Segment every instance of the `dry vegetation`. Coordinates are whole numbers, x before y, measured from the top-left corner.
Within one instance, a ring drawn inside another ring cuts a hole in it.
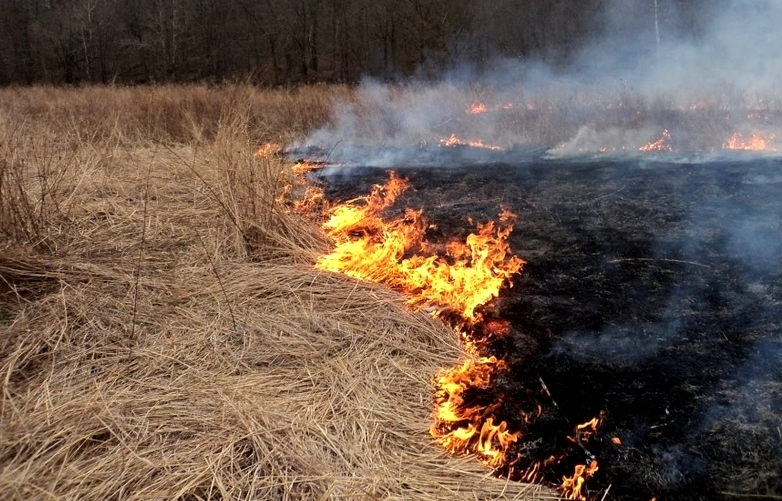
[[[455,337],[444,327],[404,309],[398,295],[379,287],[317,272],[310,265],[324,243],[311,224],[288,214],[274,199],[287,175],[284,160],[252,155],[262,141],[288,141],[327,119],[330,101],[351,91],[343,88],[311,88],[294,91],[260,91],[245,86],[53,89],[0,89],[0,498],[7,500],[56,499],[450,499],[532,498],[550,495],[535,488],[493,479],[485,468],[469,459],[451,458],[428,438],[432,375],[461,356]]]

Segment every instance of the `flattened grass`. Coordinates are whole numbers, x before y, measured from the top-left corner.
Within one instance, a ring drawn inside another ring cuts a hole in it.
[[[288,214],[275,198],[288,175],[283,160],[252,155],[261,140],[295,136],[322,119],[329,89],[263,92],[248,88],[214,89],[184,88],[8,89],[0,91],[0,396],[0,498],[7,500],[54,499],[286,499],[476,499],[552,497],[538,488],[494,479],[486,468],[468,458],[451,458],[429,439],[432,375],[461,357],[457,338],[441,324],[403,308],[403,298],[383,288],[317,272],[310,263],[326,247],[313,224]]]

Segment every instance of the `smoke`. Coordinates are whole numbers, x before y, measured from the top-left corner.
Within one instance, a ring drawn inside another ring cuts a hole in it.
[[[614,58],[609,64],[627,63],[627,71],[614,67],[622,73],[622,77],[634,82],[643,94],[674,99],[689,98],[719,98],[727,100],[726,104],[748,105],[777,94],[778,78],[782,69],[782,56],[778,49],[782,40],[782,34],[777,28],[782,20],[782,2],[775,0],[733,0],[729,2],[719,2],[701,11],[700,20],[703,24],[702,33],[693,36],[668,27],[677,26],[675,11],[666,13],[660,27],[660,46],[643,36],[634,43],[631,35],[620,39],[611,37],[585,51],[583,60],[589,60],[612,51],[606,49],[606,44],[623,46],[625,54],[629,51],[640,56],[629,61]],[[621,18],[613,21],[618,26],[640,9],[630,7],[638,4],[638,0],[629,2],[613,2],[610,8],[622,12]],[[652,25],[653,19],[637,16],[629,25],[640,23]],[[634,26],[633,31],[643,33],[641,26]],[[653,2],[643,1],[647,6]]]
[[[388,167],[405,163],[419,165],[438,164],[433,158],[448,137],[456,137],[465,149],[471,144],[486,145],[495,149],[477,147],[478,154],[467,156],[466,161],[507,161],[507,157],[496,158],[496,148],[518,153],[542,147],[555,158],[640,155],[645,145],[659,139],[666,129],[671,134],[665,148],[645,152],[708,160],[725,155],[732,136],[762,138],[762,145],[738,142],[738,149],[757,149],[775,155],[782,143],[782,104],[777,81],[782,72],[782,30],[782,2],[777,0],[729,0],[707,3],[694,12],[671,0],[615,0],[606,3],[593,30],[597,35],[563,66],[550,66],[541,61],[497,57],[479,69],[468,63],[458,64],[438,82],[415,81],[393,86],[369,80],[359,86],[351,100],[335,106],[331,122],[292,148],[314,146],[326,152],[331,162]],[[471,113],[475,104],[484,105],[480,112]]]

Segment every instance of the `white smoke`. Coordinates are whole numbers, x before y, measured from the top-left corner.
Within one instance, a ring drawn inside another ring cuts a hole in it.
[[[636,155],[646,143],[657,140],[665,129],[670,132],[669,145],[652,153],[671,153],[692,159],[694,154],[714,159],[733,134],[758,134],[766,140],[768,153],[782,148],[782,98],[778,89],[782,73],[782,0],[734,0],[719,2],[703,10],[696,34],[664,0],[619,0],[607,3],[601,21],[601,35],[582,49],[566,69],[549,67],[541,62],[497,59],[490,70],[478,72],[463,64],[448,74],[441,83],[414,82],[399,86],[367,81],[358,87],[352,100],[335,107],[331,123],[311,134],[304,143],[328,151],[330,161],[390,166],[429,154],[445,139],[454,136],[464,144],[482,144],[518,151],[533,148],[549,149],[550,157]],[[478,102],[486,107],[481,113],[471,114],[467,111]],[[491,150],[485,150],[474,158],[491,158]],[[655,20],[654,4],[661,10]]]

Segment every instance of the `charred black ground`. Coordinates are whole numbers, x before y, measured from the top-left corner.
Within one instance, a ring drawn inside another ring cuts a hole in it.
[[[491,343],[486,350],[508,360],[511,370],[498,376],[490,390],[474,398],[504,401],[499,417],[525,433],[517,451],[524,459],[504,472],[512,474],[537,461],[565,453],[567,459],[541,472],[554,485],[594,453],[601,467],[588,484],[590,496],[599,500],[610,486],[607,500],[651,500],[778,499],[782,496],[782,209],[782,160],[754,159],[684,164],[637,160],[580,162],[526,159],[522,162],[443,168],[396,167],[414,186],[400,204],[422,209],[436,226],[431,235],[467,233],[475,227],[466,220],[484,221],[495,218],[502,204],[520,216],[510,241],[514,252],[527,261],[523,273],[487,313],[512,321],[512,335]],[[329,198],[344,199],[368,192],[371,184],[385,182],[387,170],[355,167],[343,176],[338,168],[322,176]],[[599,415],[604,419],[597,436],[584,444],[569,442],[575,426]],[[540,403],[544,414],[525,425],[519,413],[533,413]]]

